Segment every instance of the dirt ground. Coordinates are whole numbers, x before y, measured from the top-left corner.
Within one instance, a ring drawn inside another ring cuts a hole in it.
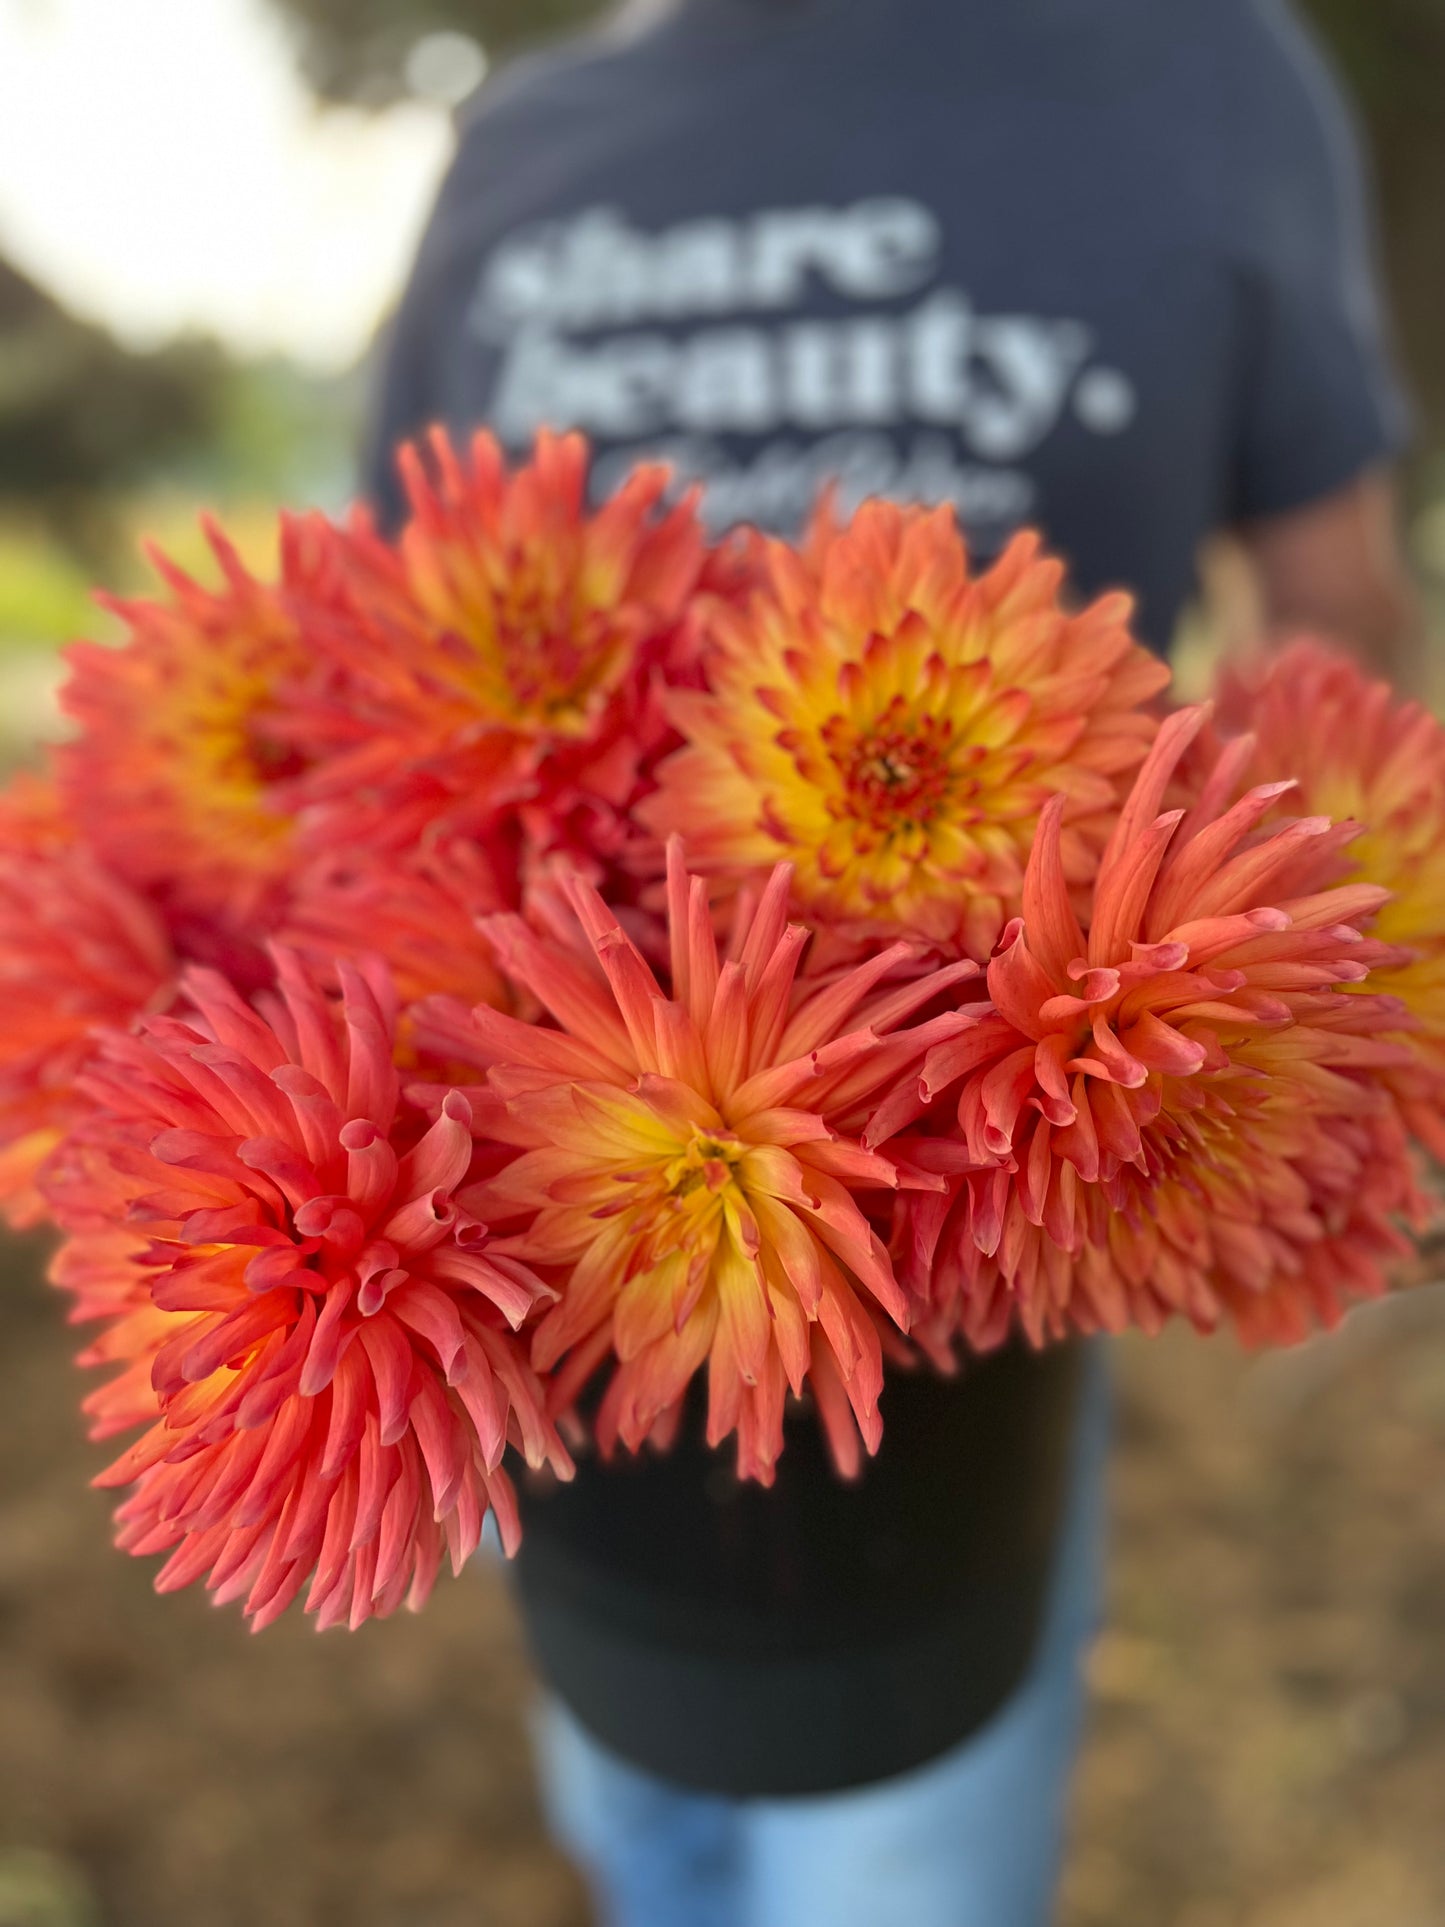
[[[1341,1339],[1258,1364],[1184,1336],[1123,1347],[1111,1625],[1095,1657],[1092,1730],[1078,1786],[1063,1927],[1439,1927],[1445,1920],[1445,1295],[1437,1291],[1360,1318]],[[426,1615],[319,1639],[298,1617],[255,1639],[196,1594],[156,1600],[146,1567],[109,1550],[105,1499],[85,1486],[101,1457],[81,1439],[68,1334],[27,1250],[11,1256],[0,1311],[0,1927],[584,1927],[588,1911],[578,1883],[545,1843],[530,1782],[523,1724],[529,1677],[501,1580],[487,1573],[442,1586]]]

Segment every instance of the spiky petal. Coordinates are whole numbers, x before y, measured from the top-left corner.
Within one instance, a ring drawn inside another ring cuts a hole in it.
[[[910,1026],[913,1013],[974,971],[970,963],[898,986],[884,981],[909,952],[904,945],[819,986],[798,975],[807,933],[786,923],[790,874],[781,866],[738,928],[730,956],[719,957],[705,884],[687,874],[675,843],[669,865],[670,996],[595,892],[578,878],[568,885],[576,919],[600,967],[509,916],[485,924],[504,969],[544,1004],[558,1028],[527,1025],[483,1008],[469,1020],[442,1003],[431,1010],[431,1032],[441,1052],[487,1069],[493,1103],[482,1113],[488,1135],[516,1146],[517,1159],[467,1197],[473,1209],[512,1233],[499,1248],[559,1279],[563,1296],[539,1326],[533,1360],[565,1389],[583,1382],[610,1354],[617,1361],[598,1421],[601,1440],[635,1447],[673,1423],[690,1379],[708,1366],[710,1443],[736,1433],[739,1473],[769,1482],[781,1445],[785,1398],[811,1382],[841,1465],[856,1463],[858,1433],[871,1452],[880,1438],[881,1345],[869,1304],[901,1324],[908,1307],[858,1195],[883,1198],[913,1175],[860,1145],[857,1129],[885,1087],[917,1067],[930,1043],[961,1027],[956,1015]]]
[[[1062,567],[1041,557],[1036,536],[1020,535],[991,569],[974,576],[951,510],[909,510],[871,501],[843,528],[823,514],[801,555],[780,542],[767,545],[768,582],[743,605],[717,605],[704,646],[705,692],[674,694],[671,711],[688,744],[659,770],[660,790],[642,812],[659,835],[680,830],[696,863],[711,873],[762,871],[780,859],[794,863],[797,900],[820,918],[890,925],[985,956],[1007,916],[1016,913],[1027,855],[1043,805],[1053,795],[1064,798],[1062,849],[1070,882],[1085,883],[1091,875],[1124,779],[1146,751],[1155,725],[1143,707],[1169,680],[1166,669],[1130,639],[1128,598],[1114,594],[1073,616],[1061,604]]]
[[[101,1435],[142,1422],[149,1428],[97,1481],[132,1490],[119,1507],[119,1544],[135,1554],[170,1553],[156,1584],[168,1591],[205,1575],[218,1600],[241,1598],[255,1627],[269,1623],[310,1583],[307,1604],[321,1625],[359,1622],[426,1598],[445,1550],[457,1565],[471,1553],[490,1505],[510,1547],[517,1533],[513,1493],[501,1464],[507,1440],[566,1474],[569,1460],[543,1410],[543,1393],[513,1332],[545,1292],[523,1265],[487,1250],[485,1228],[456,1202],[475,1160],[467,1096],[453,1089],[431,1124],[400,1095],[387,986],[343,966],[340,1006],[285,951],[277,954],[281,991],[253,1009],[212,973],[193,970],[184,981],[191,1008],[131,1036],[111,1035],[84,1083],[98,1115],[72,1138],[48,1188],[70,1242],[57,1260],[56,1280],[79,1294],[79,1314],[109,1319],[89,1358],[124,1368],[89,1404]]]
[[[1437,1159],[1445,1157],[1445,727],[1420,704],[1399,698],[1387,683],[1371,678],[1354,660],[1316,640],[1302,637],[1259,662],[1233,664],[1221,679],[1221,720],[1254,737],[1248,769],[1256,782],[1292,776],[1301,808],[1356,822],[1362,829],[1344,854],[1347,879],[1380,886],[1390,893],[1376,919],[1375,934],[1409,953],[1400,964],[1371,982],[1401,999],[1418,1024],[1412,1038],[1422,1076],[1401,1083],[1408,1121]]]
[[[1176,1314],[1208,1330],[1227,1312],[1248,1337],[1299,1336],[1314,1318],[1333,1323],[1348,1298],[1385,1289],[1381,1260],[1399,1249],[1392,1215],[1413,1205],[1409,1154],[1386,1080],[1407,1055],[1387,1034],[1403,1021],[1393,998],[1348,994],[1395,953],[1362,933],[1384,893],[1366,885],[1321,890],[1353,832],[1312,817],[1259,831],[1281,790],[1264,785],[1233,806],[1157,813],[1175,765],[1203,712],[1171,717],[1141,772],[1100,867],[1087,932],[1078,924],[1064,879],[1059,801],[1047,806],[1025,884],[1023,917],[1010,926],[988,971],[989,1005],[974,1013],[964,1034],[931,1050],[917,1092],[896,1096],[871,1123],[866,1141],[885,1145],[947,1095],[948,1129],[910,1155],[954,1176],[955,1198],[904,1200],[897,1239],[900,1262],[943,1333],[959,1326],[974,1345],[997,1344],[1017,1318],[1035,1344],[1076,1329],[1156,1328]]]

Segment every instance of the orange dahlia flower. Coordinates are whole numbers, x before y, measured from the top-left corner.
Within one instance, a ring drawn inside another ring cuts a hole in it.
[[[50,768],[41,771],[24,769],[13,776],[0,793],[0,850],[10,854],[40,854],[68,849],[76,842],[76,832]]]
[[[58,1219],[71,1236],[54,1276],[79,1294],[79,1315],[111,1318],[89,1358],[124,1369],[90,1404],[100,1435],[142,1422],[149,1428],[97,1481],[134,1489],[119,1507],[119,1545],[135,1554],[170,1552],[156,1585],[170,1591],[205,1575],[218,1600],[242,1599],[255,1627],[269,1623],[305,1586],[319,1625],[361,1621],[425,1599],[446,1549],[457,1567],[473,1550],[489,1506],[510,1548],[518,1536],[514,1497],[501,1461],[509,1439],[535,1464],[571,1469],[515,1330],[547,1293],[523,1264],[487,1250],[485,1228],[457,1201],[475,1160],[467,1096],[452,1089],[431,1124],[400,1095],[387,987],[342,965],[340,1005],[285,951],[277,953],[280,992],[251,1007],[209,970],[187,973],[185,1015],[151,1020],[134,1036],[111,1035],[84,1083],[99,1115],[72,1138],[48,1189]]]
[[[1118,802],[1120,778],[1138,766],[1156,726],[1142,707],[1168,683],[1168,670],[1129,637],[1127,597],[1110,595],[1076,616],[1061,607],[1062,565],[1040,557],[1037,537],[1022,534],[990,569],[975,577],[951,510],[909,510],[871,501],[843,528],[825,511],[800,554],[777,541],[767,546],[767,583],[745,603],[713,607],[703,650],[704,692],[674,692],[669,707],[688,744],[660,766],[658,791],[641,812],[657,833],[682,832],[696,863],[709,872],[757,871],[781,859],[794,863],[797,900],[816,917],[888,924],[986,956],[1006,917],[1016,911],[1027,856],[1043,806],[1054,794],[1063,797],[1062,853],[1069,882],[1088,882]]]
[[[1222,718],[1255,738],[1251,772],[1259,781],[1292,775],[1302,807],[1358,823],[1362,832],[1347,846],[1345,872],[1348,878],[1382,886],[1390,892],[1376,919],[1375,934],[1409,953],[1396,968],[1378,976],[1378,987],[1399,997],[1418,1022],[1412,1041],[1426,1076],[1406,1097],[1410,1125],[1438,1158],[1445,1158],[1445,728],[1420,704],[1397,697],[1386,682],[1373,679],[1352,659],[1313,640],[1302,638],[1257,664],[1234,664],[1221,679]]]
[[[51,785],[26,775],[0,797],[0,1209],[13,1226],[33,1225],[45,1214],[35,1177],[69,1128],[92,1108],[76,1087],[77,1077],[93,1055],[98,1026],[127,1027],[140,1012],[158,1007],[169,995],[177,969],[167,932],[151,907],[76,845]]]
[[[497,1248],[559,1280],[561,1299],[537,1327],[533,1362],[545,1372],[567,1359],[558,1392],[569,1397],[611,1353],[618,1361],[596,1423],[604,1450],[620,1439],[632,1449],[674,1424],[690,1379],[706,1363],[709,1376],[708,1441],[714,1445],[736,1432],[739,1475],[770,1482],[781,1446],[785,1397],[810,1385],[841,1468],[857,1467],[859,1433],[870,1452],[880,1441],[881,1346],[870,1304],[901,1324],[908,1309],[886,1253],[855,1193],[887,1195],[904,1182],[933,1182],[862,1146],[857,1131],[882,1091],[919,1064],[930,1043],[962,1027],[957,1014],[905,1028],[917,1009],[973,971],[969,963],[898,987],[884,981],[910,953],[903,944],[818,988],[797,975],[808,933],[785,923],[790,874],[780,865],[750,914],[744,909],[729,958],[720,962],[704,883],[687,875],[676,843],[669,852],[670,997],[594,890],[573,878],[569,897],[601,969],[512,916],[483,925],[507,974],[541,1000],[559,1028],[529,1025],[483,1007],[466,1023],[444,1004],[432,1012],[434,1039],[447,1057],[468,1056],[487,1071],[493,1100],[479,1115],[489,1136],[517,1147],[517,1158],[466,1196],[467,1205],[510,1234]]]
[[[479,432],[463,457],[439,428],[420,446],[403,446],[398,457],[411,514],[395,545],[382,542],[359,520],[345,539],[351,592],[366,620],[336,639],[340,685],[316,705],[313,727],[340,754],[309,792],[337,811],[337,838],[414,836],[463,796],[468,807],[522,810],[539,845],[566,842],[569,817],[580,811],[586,820],[580,837],[619,845],[626,837],[625,814],[649,754],[670,738],[654,684],[686,652],[685,612],[704,563],[704,542],[691,499],[665,511],[666,468],[640,466],[595,514],[586,505],[588,453],[582,437],[540,434],[532,461],[509,474],[494,438]]]
[[[282,939],[323,965],[337,958],[358,959],[375,953],[384,956],[404,1005],[433,994],[446,994],[467,1002],[508,1003],[508,990],[476,925],[479,917],[505,909],[516,900],[515,857],[499,840],[434,834],[409,851],[340,851],[315,861],[298,874]]]
[[[1315,816],[1259,831],[1285,785],[1259,787],[1230,808],[1207,800],[1193,813],[1156,813],[1181,752],[1204,718],[1198,709],[1171,717],[1140,773],[1099,869],[1087,935],[1073,912],[1062,859],[1062,798],[1047,805],[1025,881],[1023,910],[988,967],[989,1004],[971,1013],[965,1031],[931,1049],[917,1090],[896,1093],[864,1133],[870,1147],[885,1143],[946,1092],[956,1094],[957,1139],[909,1148],[915,1160],[955,1174],[956,1196],[904,1200],[896,1251],[905,1274],[938,1323],[983,1346],[999,1342],[1016,1317],[1036,1344],[1076,1329],[1156,1328],[1177,1313],[1208,1329],[1227,1312],[1247,1338],[1282,1340],[1338,1319],[1348,1298],[1385,1289],[1381,1260],[1402,1248],[1391,1218],[1414,1202],[1406,1141],[1384,1080],[1407,1054],[1384,1034],[1403,1021],[1395,999],[1345,994],[1395,954],[1361,932],[1386,895],[1368,884],[1320,890],[1353,831]]]
[[[78,727],[75,739],[57,752],[65,804],[96,853],[127,882],[156,896],[177,926],[220,919],[237,930],[268,928],[292,862],[293,819],[284,790],[308,760],[288,732],[286,689],[316,672],[312,626],[335,601],[329,528],[319,517],[283,519],[279,579],[274,585],[254,579],[219,528],[206,527],[224,581],[215,591],[199,585],[157,553],[151,557],[170,593],[167,600],[102,599],[129,627],[122,647],[77,643],[67,652],[71,673],[60,700]]]

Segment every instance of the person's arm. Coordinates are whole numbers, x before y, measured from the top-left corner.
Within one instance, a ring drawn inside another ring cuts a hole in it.
[[[1236,531],[1254,571],[1263,625],[1274,634],[1311,630],[1346,644],[1368,665],[1403,690],[1416,692],[1423,677],[1423,628],[1421,612],[1400,539],[1398,494],[1392,471],[1381,465],[1324,498],[1294,511],[1253,520]]]

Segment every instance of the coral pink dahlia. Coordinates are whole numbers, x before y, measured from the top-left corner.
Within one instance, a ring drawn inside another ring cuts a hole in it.
[[[514,1497],[501,1461],[510,1441],[534,1464],[570,1470],[516,1329],[547,1293],[523,1264],[488,1250],[485,1227],[458,1203],[476,1156],[467,1094],[451,1090],[431,1125],[400,1093],[387,986],[343,965],[338,1002],[286,952],[278,952],[280,990],[253,1009],[209,971],[187,974],[185,1012],[109,1038],[84,1084],[98,1114],[72,1138],[49,1190],[69,1239],[55,1277],[79,1294],[79,1314],[110,1318],[89,1356],[124,1369],[91,1403],[98,1431],[148,1426],[98,1482],[131,1489],[118,1511],[120,1546],[134,1554],[169,1553],[156,1584],[168,1591],[205,1576],[218,1600],[242,1599],[254,1626],[268,1624],[303,1590],[320,1626],[361,1621],[425,1599],[445,1551],[457,1566],[473,1549],[490,1506],[510,1547],[518,1535]]]

